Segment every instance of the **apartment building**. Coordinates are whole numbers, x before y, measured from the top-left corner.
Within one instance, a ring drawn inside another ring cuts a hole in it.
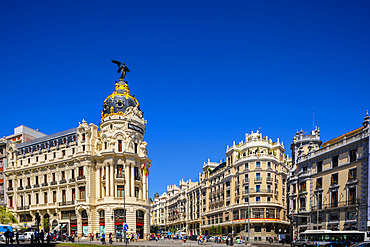
[[[159,226],[161,230],[166,230],[166,204],[168,197],[166,192],[165,192],[160,196],[157,192],[151,203],[151,226]]]
[[[289,231],[289,223],[286,212],[286,187],[288,168],[292,160],[285,155],[284,145],[278,140],[274,142],[266,136],[264,137],[258,132],[245,135],[245,140],[226,148],[226,161],[204,163],[202,172],[199,176],[199,182],[180,182],[179,186],[169,186],[167,190],[168,197],[166,201],[167,215],[167,227],[175,227],[188,235],[199,234],[211,234],[212,226],[220,229],[222,235],[247,236],[246,229],[249,221],[251,240],[259,241],[267,239]]]
[[[4,171],[7,165],[7,155],[6,148],[8,143],[20,143],[44,136],[45,136],[45,134],[33,129],[23,125],[22,125],[15,128],[14,129],[14,133],[10,135],[4,137],[0,139],[0,205],[6,205],[6,185],[4,182]]]
[[[367,112],[362,125],[362,126],[354,130],[339,136],[322,144],[320,140],[320,132],[317,128],[308,135],[303,134],[303,130],[295,135],[291,146],[293,158],[293,164],[288,181],[288,196],[289,200],[288,205],[289,215],[292,220],[292,233],[296,236],[300,232],[310,229],[355,230],[370,231],[369,185],[369,116]]]
[[[46,230],[60,230],[69,234],[76,233],[80,236],[86,236],[90,233],[121,233],[124,223],[128,224],[128,233],[140,232],[140,238],[147,237],[149,233],[149,220],[150,206],[148,196],[148,173],[151,161],[147,156],[147,144],[144,139],[146,121],[135,97],[131,95],[127,82],[121,77],[115,85],[115,91],[104,100],[100,126],[83,121],[74,128],[21,143],[10,142],[7,146],[7,162],[6,175],[8,207],[16,216],[19,222],[26,222],[28,226],[35,228],[35,214],[39,213],[46,224],[41,225]]]

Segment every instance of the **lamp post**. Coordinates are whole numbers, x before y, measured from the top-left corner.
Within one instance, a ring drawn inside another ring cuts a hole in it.
[[[123,194],[124,198],[124,222],[126,225],[126,213],[125,206],[125,202],[126,192],[125,194],[126,190],[126,180],[124,177],[124,187],[125,185],[124,190],[124,196]],[[123,229],[124,231],[124,236],[125,246],[127,247],[126,232],[125,228]]]

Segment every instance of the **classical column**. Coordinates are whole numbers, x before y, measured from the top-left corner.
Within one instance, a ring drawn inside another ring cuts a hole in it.
[[[143,177],[142,175],[143,183],[143,192],[142,199],[146,200],[147,198],[146,194],[147,196],[147,177],[145,175],[144,169],[142,169],[142,171]]]
[[[106,164],[105,169],[105,181],[106,179],[105,186],[106,190],[105,191],[105,196],[108,197],[109,195],[109,181],[110,183],[109,179],[110,181],[109,176],[109,166],[110,165]]]
[[[114,196],[114,173],[113,168],[114,164],[110,164],[110,182],[109,180],[110,184],[110,196]]]
[[[125,197],[131,196],[130,195],[130,185],[129,174],[130,170],[129,172],[129,168],[128,164],[125,164],[125,189],[124,187],[125,193]]]
[[[97,198],[101,198],[101,175],[100,170],[101,172],[101,168],[99,165],[97,168],[97,174],[96,172],[97,176],[96,174],[97,178],[96,176],[97,185],[96,189],[97,193]]]
[[[134,171],[134,164],[129,165],[131,166],[131,172],[130,176],[131,174],[130,178],[131,186],[130,185],[131,189],[131,196],[134,197],[135,197],[135,187],[134,182],[135,184]]]

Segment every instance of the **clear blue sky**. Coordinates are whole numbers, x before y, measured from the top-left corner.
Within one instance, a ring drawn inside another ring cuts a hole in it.
[[[13,127],[23,124],[49,134],[77,126],[82,119],[99,125],[103,100],[114,90],[114,82],[119,76],[116,72],[116,65],[111,63],[110,58],[124,61],[131,71],[127,76],[131,91],[137,98],[148,122],[146,136],[152,166],[150,170],[150,197],[156,192],[162,193],[168,184],[177,184],[180,179],[197,179],[205,160],[223,160],[226,146],[243,139],[246,132],[255,131],[260,127],[263,135],[282,140],[289,154],[290,142],[297,129],[312,130],[312,111],[315,110],[315,124],[320,127],[324,141],[361,126],[362,121],[369,106],[370,48],[370,1],[340,1],[192,1],[16,1],[0,1],[0,50],[1,108],[0,135],[12,135]]]

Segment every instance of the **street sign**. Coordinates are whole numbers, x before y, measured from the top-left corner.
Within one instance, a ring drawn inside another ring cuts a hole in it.
[[[128,225],[126,223],[123,228],[125,232],[126,231],[128,230]]]
[[[27,223],[25,221],[23,224],[23,228],[27,228]]]

